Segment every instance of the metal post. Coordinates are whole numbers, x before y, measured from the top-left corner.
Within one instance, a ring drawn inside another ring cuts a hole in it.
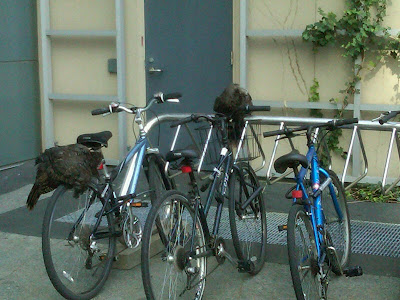
[[[354,140],[354,147],[352,161],[352,174],[355,178],[361,174],[361,168],[360,149],[360,145],[358,140]],[[360,92],[354,94],[354,106],[353,117],[361,119],[361,81],[358,81],[355,86],[356,92],[357,90]],[[362,59],[360,55],[355,61],[355,74],[357,74],[359,70],[359,66],[362,62]]]
[[[52,91],[52,82],[51,59],[51,45],[50,38],[46,33],[49,28],[50,30],[49,4],[49,0],[40,0],[40,14],[41,26],[40,30],[41,34],[41,43],[42,49],[41,53],[42,71],[43,116],[44,140],[44,144],[45,148],[49,148],[54,146],[54,131],[53,108],[53,104],[49,98],[49,95]]]
[[[240,1],[240,85],[245,88],[247,88],[247,13],[248,7],[247,0],[244,0]]]
[[[126,102],[126,70],[125,43],[124,20],[124,0],[115,0],[116,20],[116,33],[117,31],[116,40],[117,62],[117,78],[118,100],[123,103]],[[119,145],[119,158],[122,160],[127,151],[127,124],[126,113],[118,114]]]

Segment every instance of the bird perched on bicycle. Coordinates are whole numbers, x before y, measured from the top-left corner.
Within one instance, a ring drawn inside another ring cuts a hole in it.
[[[64,146],[57,146],[47,149],[36,159],[35,163],[37,167],[36,179],[27,199],[27,209],[32,210],[38,201],[40,195],[47,193],[55,189],[61,184],[73,189],[76,197],[87,189],[92,177],[99,177],[98,168],[104,158],[101,150],[101,146],[107,146],[107,142],[112,136],[111,132],[106,131],[94,134],[85,134],[78,137],[78,143]]]
[[[214,103],[214,111],[222,114],[231,118],[232,126],[228,128],[228,138],[230,142],[235,146],[240,139],[241,135],[244,125],[244,118],[247,113],[238,108],[248,105],[252,105],[252,99],[250,95],[247,90],[241,87],[237,84],[230,84],[216,99]]]

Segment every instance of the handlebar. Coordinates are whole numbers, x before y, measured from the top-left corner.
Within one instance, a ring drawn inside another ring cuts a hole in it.
[[[290,129],[285,129],[266,132],[263,133],[263,137],[267,137],[285,134],[285,135],[300,131],[307,130],[311,128],[316,128],[327,127],[329,131],[337,128],[341,126],[348,125],[356,123],[358,123],[358,118],[352,118],[350,119],[336,119],[329,121],[325,123],[321,123],[310,125],[304,125],[296,128]]]
[[[271,107],[269,106],[260,106],[250,105],[246,105],[239,108],[239,111],[242,110],[246,113],[254,112],[257,111],[261,112],[262,111],[270,111]]]
[[[216,118],[209,115],[197,114],[193,114],[190,116],[177,121],[172,122],[170,126],[172,128],[179,126],[193,121],[196,122],[203,118],[204,119],[212,123],[216,121],[218,119]],[[219,119],[221,118],[217,118]]]
[[[183,119],[176,121],[172,122],[170,126],[172,128],[194,121],[195,122],[199,121],[200,119],[204,119],[212,123],[214,123],[226,118],[225,116],[214,117],[210,115],[200,114],[192,114],[192,115]],[[235,111],[237,112],[241,111],[247,114],[254,111],[270,111],[270,106],[260,106],[248,105],[244,105],[240,107]]]
[[[91,113],[93,115],[105,115],[113,113],[118,112],[124,111],[128,113],[133,114],[137,112],[143,112],[149,109],[155,102],[159,103],[170,102],[179,102],[179,98],[181,98],[182,94],[178,92],[164,94],[161,92],[154,94],[146,106],[142,108],[134,107],[129,108],[124,106],[120,103],[113,102],[107,107],[100,108],[92,110]]]
[[[388,112],[383,114],[378,118],[374,120],[378,120],[381,125],[385,124],[387,122],[391,119],[398,115],[400,112],[400,111],[390,111]]]

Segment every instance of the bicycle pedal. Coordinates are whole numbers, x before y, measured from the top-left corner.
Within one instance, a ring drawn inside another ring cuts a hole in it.
[[[238,265],[237,268],[239,273],[249,273],[254,271],[255,267],[254,263],[252,261],[248,260],[241,260],[243,261],[238,261]]]
[[[354,277],[363,275],[363,271],[361,266],[353,266],[355,267],[350,267],[343,270],[343,274],[347,277]]]
[[[284,231],[288,230],[287,229],[287,224],[283,225],[279,225],[278,227],[278,230],[279,232]]]

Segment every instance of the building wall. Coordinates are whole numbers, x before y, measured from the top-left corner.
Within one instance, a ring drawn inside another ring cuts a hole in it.
[[[341,49],[333,47],[322,49],[317,53],[313,53],[311,45],[304,43],[301,39],[277,38],[250,38],[248,44],[248,89],[254,100],[306,101],[314,78],[319,80],[321,102],[341,96],[339,92],[351,75],[351,61],[342,57]],[[107,59],[116,57],[114,39],[77,39],[63,38],[54,40],[52,44],[53,84],[54,93],[117,94],[117,76],[107,72]],[[345,7],[345,1],[315,0],[317,1],[297,0],[283,3],[277,0],[249,0],[249,29],[304,29],[306,25],[319,20],[318,7],[322,8],[326,11],[335,11],[339,16]],[[90,110],[105,105],[101,103],[90,103],[86,104],[67,101],[56,102],[54,109],[55,131],[55,139],[60,144],[72,143],[79,133],[106,130],[111,130],[114,134],[105,156],[118,158],[117,116],[91,117]],[[145,74],[144,61],[145,53],[144,0],[125,0],[125,33],[127,73],[127,101],[137,105],[145,104]],[[115,9],[113,0],[51,0],[51,28],[56,29],[115,29]],[[363,75],[362,88],[362,103],[398,103],[398,69],[391,65],[387,66],[381,65],[374,72]],[[381,176],[390,137],[390,133],[365,132],[363,136],[369,160],[369,176]],[[234,18],[233,27],[234,35],[233,40],[234,58],[233,81],[239,82],[239,0],[233,0]],[[386,23],[393,28],[400,28],[400,21],[397,17],[400,9],[400,0],[395,0],[388,4]],[[308,110],[283,109],[275,109],[269,114],[293,116],[308,116]],[[390,171],[390,176],[397,177],[399,165],[395,156]],[[334,164],[337,171],[341,172],[344,162],[341,158],[335,158]],[[362,113],[362,119],[368,120],[378,116],[379,112]],[[264,140],[264,149],[268,156],[271,151],[271,139]],[[350,133],[346,132],[342,145],[347,149]],[[282,143],[278,155],[288,152],[288,147]],[[134,140],[129,121],[129,145],[133,144]],[[326,117],[334,116],[331,111],[323,111]],[[298,140],[298,146],[304,149],[304,140]],[[345,116],[351,117],[351,112]]]
[[[248,89],[254,100],[277,100],[285,102],[294,101],[307,102],[310,87],[315,77],[319,82],[320,102],[327,102],[332,98],[343,98],[339,91],[344,89],[345,84],[352,76],[352,63],[350,59],[342,57],[342,50],[337,47],[332,46],[321,49],[315,54],[312,50],[312,45],[303,42],[301,38],[282,38],[250,37],[248,41],[248,55],[247,59],[248,75],[247,83]],[[291,29],[302,30],[308,25],[321,19],[317,8],[322,8],[325,12],[334,11],[340,18],[345,8],[345,1],[315,0],[317,1],[300,0],[290,1],[285,4],[278,0],[248,0],[248,29]],[[400,70],[393,62],[386,65],[381,64],[371,72],[365,70],[362,74],[361,103],[388,104],[399,104],[399,78]],[[383,132],[362,131],[369,164],[369,176],[382,176],[390,139],[390,133]],[[387,14],[385,25],[395,28],[400,28],[400,21],[398,17],[400,6],[400,1],[396,0],[388,3]],[[293,116],[309,116],[309,111],[289,108],[274,108],[270,115]],[[392,162],[389,171],[389,177],[397,177],[399,173],[398,155],[394,152]],[[336,171],[341,173],[344,165],[344,160],[336,156],[333,164]],[[272,150],[272,137],[262,141],[268,158]],[[380,112],[362,112],[361,119],[368,120],[379,116]],[[287,142],[282,141],[279,147],[277,157],[288,152],[289,147]],[[350,139],[350,132],[344,132],[343,147],[347,150]],[[238,0],[235,7],[235,25],[239,22]],[[333,117],[333,112],[324,110],[324,117]],[[235,57],[239,57],[239,45],[236,39],[236,46]],[[304,149],[305,140],[301,139],[296,143]],[[239,59],[235,63],[235,69],[239,70]],[[352,112],[346,112],[345,117],[352,117]],[[234,72],[236,81],[238,79],[238,72]],[[240,34],[236,27],[235,35]],[[276,126],[268,128],[277,130]]]
[[[74,94],[117,95],[117,75],[109,73],[107,67],[107,61],[111,58],[116,58],[116,49],[115,38],[63,38],[52,38],[51,47],[53,93]],[[54,127],[55,141],[61,145],[75,142],[77,136],[82,133],[95,132],[106,130],[112,131],[113,137],[109,143],[109,148],[105,150],[105,157],[113,159],[118,159],[118,115],[111,115],[106,117],[90,115],[92,109],[106,106],[105,102],[79,102],[78,101],[54,101]],[[115,30],[115,0],[51,0],[50,5],[50,28],[57,30]],[[125,25],[126,67],[126,95],[127,102],[137,105],[145,104],[144,42],[144,16],[143,1],[138,0],[125,1]],[[134,116],[128,116],[128,144],[132,145],[134,141],[131,124]]]

